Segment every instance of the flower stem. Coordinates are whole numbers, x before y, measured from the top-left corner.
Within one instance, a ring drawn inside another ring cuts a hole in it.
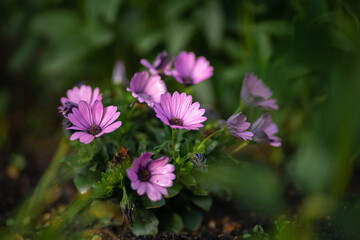
[[[200,143],[196,149],[197,150],[201,149],[201,148],[209,139],[218,134],[224,131],[225,131],[226,127],[225,125],[223,128],[219,130],[214,132],[207,137]]]
[[[245,109],[246,105],[245,102],[240,99],[240,102],[238,107],[235,111],[234,114],[241,112]]]
[[[248,145],[249,141],[246,141],[244,142],[237,147],[231,154],[232,155],[239,151],[243,148]]]
[[[132,115],[136,107],[135,106],[138,102],[137,100],[135,101],[134,102],[130,104],[130,108],[127,112],[126,115],[127,120],[128,118],[129,120]]]
[[[175,161],[175,131],[172,127],[171,130],[172,128],[172,134],[171,145],[172,153],[173,161]]]
[[[96,146],[96,150],[99,151],[99,146],[97,141],[95,137],[94,139],[95,145]]]
[[[171,130],[172,128],[172,135],[171,144],[171,148],[174,152],[175,145],[174,147],[175,143],[175,131],[172,127]]]

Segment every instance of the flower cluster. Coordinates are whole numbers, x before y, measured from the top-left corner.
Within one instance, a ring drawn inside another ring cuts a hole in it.
[[[218,155],[228,150],[226,144],[230,142],[219,139],[234,136],[243,140],[233,153],[249,143],[266,143],[275,147],[281,146],[281,139],[275,135],[279,129],[272,121],[270,114],[266,112],[256,120],[246,116],[247,110],[244,106],[255,107],[265,110],[277,110],[278,106],[275,99],[270,99],[272,93],[268,87],[252,73],[246,74],[240,94],[244,104],[240,104],[236,112],[228,118],[224,127],[219,129],[221,120],[213,124],[208,124],[200,134],[196,134],[208,119],[205,115],[205,108],[201,108],[200,103],[195,101],[192,95],[180,91],[168,92],[167,83],[172,79],[175,85],[183,84],[182,88],[187,92],[191,86],[210,78],[213,74],[213,68],[205,57],[196,57],[193,52],[180,52],[178,56],[172,57],[165,51],[159,53],[152,64],[144,58],[140,62],[147,70],[135,73],[128,84],[126,77],[124,62],[119,61],[115,64],[113,72],[113,82],[116,86],[115,94],[104,95],[105,103],[112,101],[117,105],[103,106],[103,95],[98,88],[93,89],[85,84],[68,90],[65,97],[60,99],[61,105],[58,110],[69,123],[65,128],[71,132],[70,141],[79,140],[82,144],[76,144],[81,150],[75,161],[68,161],[83,175],[96,171],[96,183],[92,186],[97,195],[106,198],[117,196],[122,199],[119,203],[127,223],[136,225],[136,210],[156,208],[165,204],[165,200],[174,196],[182,189],[202,196],[208,194],[208,187],[196,183],[196,179],[191,174],[205,174],[212,169],[210,165],[217,158],[209,154],[219,143]],[[124,124],[120,131],[116,131],[122,124],[118,107],[125,113],[122,117]],[[94,139],[113,132],[113,134],[96,141]],[[217,140],[212,137],[222,134]],[[80,193],[85,191],[80,185]],[[191,130],[192,134],[183,130]],[[226,134],[226,130],[232,135]],[[109,98],[116,95],[114,99]]]
[[[273,123],[271,117],[269,113],[265,113],[258,119],[254,122],[252,126],[250,131],[247,131],[251,124],[248,122],[246,122],[247,118],[245,115],[240,112],[233,115],[227,120],[226,126],[228,131],[233,135],[244,140],[253,140],[259,143],[267,143],[272,146],[277,147],[281,147],[281,138],[274,136],[278,131],[277,124]],[[262,108],[266,110],[277,110],[278,106],[275,99],[269,99],[272,95],[271,90],[266,86],[264,84],[261,79],[259,79],[252,73],[250,73],[245,75],[241,91],[241,97],[244,102],[248,105],[252,107],[258,107]]]

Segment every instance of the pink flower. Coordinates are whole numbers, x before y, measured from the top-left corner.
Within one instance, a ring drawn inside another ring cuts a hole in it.
[[[192,103],[192,95],[187,96],[184,92],[180,95],[176,91],[171,97],[171,94],[167,92],[161,96],[160,103],[156,103],[154,107],[154,111],[156,112],[156,116],[164,123],[176,129],[198,130],[199,128],[203,126],[202,122],[206,121],[207,118],[203,116],[205,109],[199,109],[200,105],[198,102]]]
[[[278,106],[275,99],[269,99],[272,95],[272,91],[265,85],[263,84],[262,80],[257,78],[253,73],[245,74],[245,78],[242,85],[241,92],[241,97],[246,104],[250,106],[255,107],[259,106],[267,110],[278,110]]]
[[[120,112],[117,112],[117,106],[109,106],[104,109],[101,101],[96,100],[92,107],[88,102],[80,100],[78,108],[73,108],[73,113],[68,114],[68,118],[73,125],[73,126],[66,128],[68,129],[77,131],[69,138],[72,140],[80,139],[80,142],[87,144],[94,140],[95,137],[99,137],[106,133],[110,133],[114,131],[120,127],[123,122],[119,121],[113,122],[120,116]]]
[[[192,52],[188,53],[184,51],[179,54],[174,64],[175,70],[173,71],[173,75],[179,82],[187,85],[191,85],[196,84],[205,80],[209,78],[213,75],[213,68],[210,64],[205,57],[201,57],[195,58],[195,54]]]
[[[62,97],[60,100],[62,104],[62,106],[58,107],[60,113],[62,113],[66,118],[69,113],[71,113],[73,108],[78,106],[79,103],[82,99],[82,101],[86,101],[88,103],[92,106],[95,102],[96,100],[101,101],[102,99],[102,94],[99,94],[99,88],[95,88],[93,92],[91,87],[86,85],[81,85],[79,89],[79,87],[74,87],[73,89],[69,89],[67,92],[67,97]]]
[[[166,188],[171,187],[176,176],[173,172],[175,170],[175,166],[171,164],[168,164],[169,158],[167,157],[162,157],[155,160],[150,160],[153,154],[150,152],[143,152],[139,158],[135,158],[131,167],[127,169],[127,175],[131,182],[131,188],[137,191],[138,195],[142,195],[146,192],[148,198],[152,201],[158,201],[162,199],[162,195],[168,195],[168,192]]]
[[[237,113],[233,115],[227,120],[227,121],[226,125],[227,129],[230,133],[236,137],[241,138],[246,141],[247,140],[252,140],[252,137],[255,135],[251,132],[249,131],[245,131],[250,127],[250,123],[248,122],[246,122],[247,117],[243,114],[241,113]]]
[[[281,140],[278,136],[273,136],[278,132],[278,128],[276,124],[272,122],[272,121],[271,117],[269,113],[265,113],[254,123],[253,124],[251,130],[254,134],[254,141],[261,143],[267,143],[272,146],[276,147],[280,147],[281,145]]]
[[[134,98],[135,97],[141,103],[145,102],[150,106],[148,107],[153,107],[155,102],[156,103],[160,102],[160,96],[164,93],[166,92],[166,86],[165,84],[158,75],[154,75],[150,77],[147,71],[144,71],[139,73],[135,73],[134,77],[131,79],[130,88],[127,88],[127,91],[131,91]]]
[[[171,75],[171,73],[170,69],[172,64],[171,60],[166,51],[162,51],[164,52],[159,53],[156,58],[152,65],[145,59],[141,59],[140,63],[149,69],[150,73],[154,75],[161,75],[159,74]]]

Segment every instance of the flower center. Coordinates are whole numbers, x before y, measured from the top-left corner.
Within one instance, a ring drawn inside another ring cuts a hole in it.
[[[187,85],[192,85],[193,83],[193,79],[190,77],[184,77],[183,79],[183,83]]]
[[[151,172],[147,169],[142,169],[140,170],[139,170],[138,174],[138,178],[142,181],[148,181],[151,177]]]
[[[173,118],[170,120],[170,124],[173,125],[183,126],[183,121],[180,119],[176,117],[177,118]]]
[[[98,125],[93,124],[88,130],[88,133],[94,136],[98,135],[102,130]]]

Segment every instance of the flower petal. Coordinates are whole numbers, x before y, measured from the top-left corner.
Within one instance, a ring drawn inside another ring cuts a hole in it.
[[[151,171],[164,166],[168,163],[169,159],[169,158],[165,156],[163,157],[162,157],[158,159],[151,161],[148,166],[148,169]]]
[[[147,189],[147,183],[145,182],[138,181],[140,182],[140,184],[137,189],[138,196],[139,194],[140,196],[144,194]]]
[[[87,144],[93,141],[95,137],[94,136],[87,133],[83,134],[85,135],[80,136],[80,142],[85,143],[83,144]]]
[[[92,108],[92,114],[93,120],[95,125],[99,126],[102,118],[103,116],[103,105],[101,101],[96,100]]]
[[[156,189],[155,189],[151,183],[145,183],[147,184],[146,189],[146,193],[149,199],[154,202],[157,201],[161,200],[162,196],[160,192]]]
[[[151,182],[160,186],[165,187],[171,187],[173,185],[173,181],[168,178],[163,176],[164,175],[153,175],[150,179]],[[171,178],[172,176],[173,175],[168,176]]]

